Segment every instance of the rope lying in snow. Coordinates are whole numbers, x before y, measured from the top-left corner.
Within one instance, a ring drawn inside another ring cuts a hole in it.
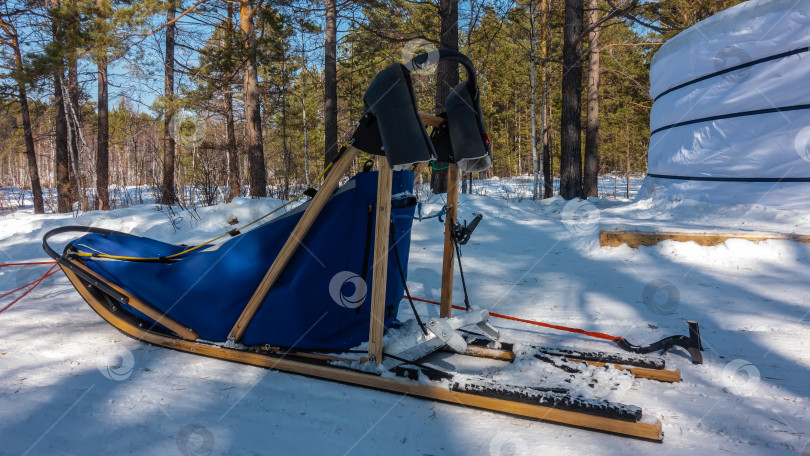
[[[6,310],[19,301],[38,286],[46,278],[59,272],[62,269],[54,262],[45,262],[41,263],[6,264],[0,265],[0,267],[10,265],[22,265],[45,264],[54,264],[42,277],[31,282],[16,289],[6,293],[0,296],[0,300],[12,294],[29,287],[25,292],[9,304],[0,309],[0,313]]]
[[[548,328],[564,331],[576,333],[592,337],[606,340],[615,341],[622,338],[599,332],[586,331],[581,329],[551,324],[500,314],[490,312],[490,316],[497,318],[520,322]],[[438,302],[415,297],[411,297],[413,300],[436,305],[442,305]],[[466,310],[466,308],[464,307],[453,305],[452,308],[459,310]]]

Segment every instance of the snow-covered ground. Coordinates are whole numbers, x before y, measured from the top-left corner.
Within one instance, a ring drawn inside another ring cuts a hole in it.
[[[688,230],[751,231],[806,234],[810,213],[774,210],[762,207],[722,207],[690,201],[631,201],[606,199],[570,203],[558,198],[534,202],[522,195],[523,180],[488,182],[486,193],[461,196],[461,219],[471,220],[475,212],[485,216],[462,255],[472,303],[502,313],[622,336],[635,343],[647,343],[669,335],[686,333],[686,319],[699,320],[705,347],[705,364],[693,366],[679,350],[667,355],[668,366],[681,369],[684,381],[672,385],[637,378],[613,393],[610,399],[639,406],[662,421],[666,439],[657,444],[375,391],[201,357],[147,345],[123,335],[90,310],[60,272],[0,317],[0,454],[237,454],[424,454],[429,455],[592,454],[810,454],[808,402],[810,398],[810,310],[807,279],[810,275],[810,245],[785,241],[749,242],[735,239],[714,247],[668,241],[651,248],[600,248],[598,230],[621,227]],[[56,226],[74,224],[106,227],[173,242],[198,243],[229,228],[228,219],[248,220],[281,204],[277,201],[239,199],[232,203],[172,214],[144,205],[75,217],[52,214],[34,216],[25,208],[0,218],[0,262],[45,260],[40,244],[43,233]],[[434,218],[414,225],[408,283],[414,296],[436,300],[440,294],[442,226]],[[514,341],[611,349],[610,344],[498,320],[494,321]],[[0,295],[40,276],[49,266],[0,269]],[[422,207],[425,214],[440,208],[442,198],[434,196]],[[421,315],[436,315],[436,307],[417,303]],[[406,320],[412,315],[404,302],[399,317]],[[460,280],[456,280],[455,299],[462,300]]]

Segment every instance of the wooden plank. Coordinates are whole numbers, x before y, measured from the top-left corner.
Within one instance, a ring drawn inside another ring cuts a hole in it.
[[[607,230],[600,232],[601,247],[615,247],[625,244],[633,248],[641,246],[652,246],[666,240],[671,240],[681,242],[694,242],[702,246],[712,246],[720,244],[730,239],[739,239],[757,242],[772,240],[786,240],[804,243],[810,243],[810,235],[784,234],[758,233],[733,233],[689,232],[643,231]]]
[[[588,361],[575,358],[566,358],[570,361],[575,362],[582,362],[599,367],[607,365],[618,370],[628,370],[632,373],[634,377],[655,380],[663,382],[681,382],[681,373],[679,369],[672,370],[643,368],[628,366],[595,361]],[[493,349],[478,346],[468,345],[465,355],[486,358],[508,361],[513,361],[516,357],[512,350]],[[443,351],[453,352],[448,349]]]
[[[452,312],[452,303],[454,272],[454,266],[455,248],[451,237],[451,233],[457,218],[457,210],[459,194],[459,186],[460,172],[456,164],[452,163],[448,165],[447,187],[447,209],[445,225],[444,252],[443,257],[441,296],[440,318],[450,317]]]
[[[177,339],[150,332],[131,325],[106,308],[68,268],[62,269],[91,307],[104,319],[123,332],[139,340],[169,348],[210,357],[268,368],[396,393],[413,395],[421,398],[476,408],[606,432],[656,441],[664,439],[660,420],[650,422],[630,422],[541,406],[451,391],[446,388],[420,384],[415,382],[382,377],[354,371],[323,366],[252,352],[236,350],[208,344]]]
[[[356,363],[360,364],[368,362],[368,357],[356,358],[348,358],[325,354],[307,352],[303,352],[277,347],[270,347],[266,346],[261,348],[263,351],[284,356],[292,356],[313,359],[323,361],[333,361],[349,363]]]
[[[390,228],[391,210],[392,170],[385,155],[377,157],[378,171],[377,207],[375,225],[374,256],[372,286],[372,293],[368,350],[369,358],[374,360],[378,366],[382,360],[383,339],[385,312],[386,285]]]
[[[327,202],[331,197],[334,190],[338,187],[340,180],[349,168],[359,151],[356,147],[349,146],[334,164],[320,189],[313,198],[270,267],[231,331],[229,338],[235,342],[240,340],[248,325],[272,287],[278,279]]]
[[[442,125],[445,121],[445,119],[441,117],[436,116],[424,113],[419,113],[423,123],[427,126],[434,127],[438,127]]]
[[[674,383],[681,382],[682,378],[681,373],[679,369],[669,370],[664,369],[660,370],[630,367],[629,370],[635,377],[665,382]],[[618,367],[622,366],[613,366]]]
[[[483,347],[468,345],[464,354],[470,356],[494,359],[508,361],[514,361],[516,357],[514,353],[510,350],[492,349],[485,347]]]
[[[627,367],[620,365],[594,361],[585,361],[573,358],[569,358],[569,361],[578,362],[583,362],[598,367],[608,366],[622,371],[629,370],[634,377],[655,380],[663,382],[680,382],[682,378],[681,373],[679,369],[672,370],[660,369],[652,369],[633,367]]]
[[[128,296],[128,304],[161,325],[188,340],[195,340],[199,338],[198,334],[191,329],[173,319],[160,310],[147,303],[146,303],[124,291],[122,288],[104,279],[98,274],[83,264],[76,262],[71,262],[72,266],[83,271],[86,274],[106,284],[116,291],[124,295]]]

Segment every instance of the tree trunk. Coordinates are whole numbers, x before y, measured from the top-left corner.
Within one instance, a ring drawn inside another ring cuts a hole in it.
[[[57,212],[64,213],[72,211],[72,199],[69,167],[70,161],[68,147],[68,136],[64,101],[61,78],[61,70],[57,69],[54,73],[54,102],[56,106],[55,131],[55,150],[56,172],[57,202]]]
[[[337,66],[336,62],[337,48],[336,28],[337,16],[337,7],[336,0],[325,0],[326,11],[325,16],[325,39],[324,62],[324,125],[325,165],[331,163],[337,156],[338,149],[337,114]]]
[[[584,169],[583,196],[588,197],[592,196],[598,197],[599,147],[599,90],[600,74],[599,29],[597,26],[589,34],[589,53],[587,111]],[[598,21],[598,0],[588,0],[588,28],[596,25]]]
[[[66,213],[72,211],[70,174],[69,168],[70,164],[68,145],[68,136],[64,95],[62,84],[62,73],[64,69],[63,64],[58,64],[53,72],[54,84],[54,102],[56,109],[56,115],[54,124],[55,136],[55,152],[54,157],[56,164],[57,212]],[[63,43],[63,31],[56,13],[60,7],[59,0],[51,0],[52,12],[51,17],[54,42]]]
[[[227,145],[228,157],[228,177],[230,189],[228,203],[235,197],[241,196],[241,192],[239,176],[239,160],[237,146],[235,136],[235,125],[233,105],[233,99],[231,91],[231,78],[234,76],[228,72],[225,76],[227,86],[224,91],[226,122]],[[227,2],[228,25],[227,28],[229,38],[232,38],[234,33],[233,26],[233,3]],[[228,67],[230,70],[230,61]]]
[[[544,187],[544,198],[549,198],[553,197],[553,176],[552,172],[553,164],[553,158],[551,152],[552,148],[551,141],[551,133],[547,125],[543,137],[543,165]],[[546,111],[549,109],[546,106]]]
[[[583,188],[582,184],[581,107],[581,81],[582,77],[581,56],[581,48],[578,40],[582,34],[583,28],[583,0],[565,0],[565,14],[563,60],[561,134],[560,194],[566,199],[581,197]]]
[[[26,91],[23,82],[20,82],[18,95],[21,107],[21,112],[26,148],[26,157],[31,187],[34,210],[35,214],[44,214],[44,205],[41,185],[31,126],[30,116]]]
[[[547,101],[548,95],[547,61],[549,45],[548,34],[548,9],[547,0],[542,0],[541,7],[541,30],[543,43],[542,46],[542,84],[543,88],[541,121],[542,129],[542,157],[541,166],[543,171],[544,193],[544,198],[549,198],[553,196],[553,182],[551,170],[552,166],[550,143],[550,135],[548,117],[548,105]]]
[[[20,106],[26,150],[25,154],[27,163],[29,178],[31,185],[33,204],[35,214],[44,214],[44,204],[40,179],[33,137],[27,94],[23,77],[23,69],[21,53],[17,34],[15,29],[9,28],[15,60],[16,76],[16,81],[18,85],[18,98]]]
[[[81,203],[81,207],[83,211],[87,211],[86,198],[81,177],[79,146],[79,136],[80,122],[78,113],[79,107],[78,99],[80,91],[78,81],[77,59],[74,50],[70,50],[67,59],[67,100],[65,100],[66,106],[66,120],[68,127],[69,151],[71,184],[73,193],[73,200]]]
[[[629,119],[625,115],[625,137],[627,138],[626,147],[626,198],[630,198],[630,181],[631,165],[630,144]]]
[[[287,87],[286,76],[285,78],[286,69],[285,60],[282,60],[282,66],[281,107],[282,146],[282,150],[284,171],[284,194],[283,199],[289,199],[290,191],[290,152],[288,147],[287,134]]]
[[[530,35],[530,77],[531,81],[530,96],[531,128],[531,140],[532,162],[533,179],[532,188],[532,199],[536,201],[539,197],[539,166],[537,146],[537,142],[536,101],[536,80],[535,76],[536,58],[536,34],[535,21],[534,0],[530,0],[529,7]]]
[[[265,163],[263,148],[262,126],[260,104],[257,69],[255,28],[253,19],[257,6],[251,6],[247,0],[241,0],[240,19],[241,28],[246,37],[246,46],[249,55],[245,63],[245,80],[244,85],[245,93],[246,131],[248,145],[249,175],[250,194],[254,197],[267,197],[267,187]]]
[[[230,191],[228,203],[235,197],[241,196],[241,191],[239,177],[239,160],[235,135],[235,126],[233,104],[232,96],[230,92],[226,90],[225,96],[226,124],[228,163],[228,176]]]
[[[109,124],[108,101],[108,86],[107,59],[106,55],[102,55],[98,59],[98,128],[96,158],[96,187],[97,199],[101,210],[109,210],[110,207],[108,190],[109,186]],[[122,162],[125,170],[125,156]]]
[[[304,172],[305,176],[305,181],[308,188],[311,184],[309,174],[308,140],[308,129],[306,107],[306,99],[305,76],[304,72],[306,71],[306,58],[305,56],[301,74],[301,87],[302,93],[301,97],[302,109],[303,137]],[[302,33],[302,44],[303,42],[303,31]]]
[[[458,2],[451,0],[440,0],[439,5],[440,28],[439,49],[458,50]],[[437,67],[437,83],[435,99],[435,111],[437,115],[444,112],[444,102],[451,91],[459,82],[458,65],[455,61],[442,60]],[[433,193],[447,193],[447,169],[438,171],[433,170],[431,174],[431,189]]]
[[[78,49],[75,45],[67,49],[67,101],[66,112],[69,131],[71,170],[73,174],[73,182],[76,201],[80,201],[82,210],[85,211],[89,210],[82,172],[80,157],[79,142],[82,138],[81,121],[79,106],[80,89],[78,79]],[[71,0],[70,16],[67,22],[71,39],[78,39],[81,35],[77,0]]]
[[[176,27],[174,22],[176,5],[173,0],[169,0],[166,19],[169,24],[166,29],[164,73],[164,91],[166,106],[164,117],[164,136],[163,179],[161,187],[161,202],[167,205],[174,204],[176,200],[175,188],[175,141],[171,134],[170,123],[174,114],[174,73],[175,67],[174,54]]]

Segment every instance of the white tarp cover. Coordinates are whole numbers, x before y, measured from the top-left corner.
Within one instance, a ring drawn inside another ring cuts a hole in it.
[[[766,206],[796,209],[810,209],[810,182],[794,182],[803,179],[810,180],[810,0],[752,0],[728,9],[701,22],[672,38],[653,57],[650,75],[651,95],[655,101],[651,113],[651,135],[648,159],[648,173],[669,178],[647,176],[639,197],[696,199],[723,204],[760,204]],[[762,59],[767,59],[723,74],[711,75],[720,71]],[[703,179],[672,179],[674,177]]]

